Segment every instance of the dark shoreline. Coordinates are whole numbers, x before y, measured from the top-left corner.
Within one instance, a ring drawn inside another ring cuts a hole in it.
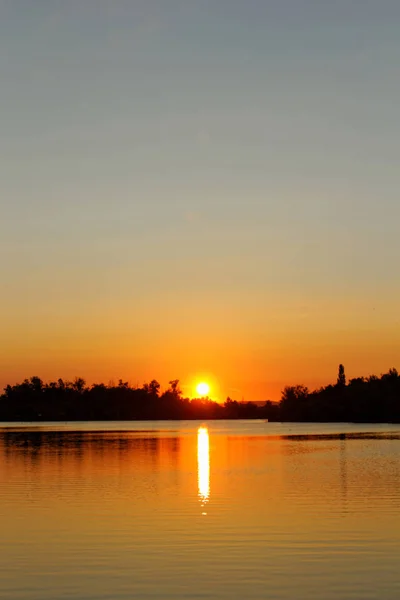
[[[373,376],[353,378],[347,382],[343,364],[339,366],[337,382],[313,391],[302,385],[285,386],[279,403],[267,400],[264,404],[260,403],[239,401],[229,398],[222,404],[207,397],[192,398],[184,397],[178,380],[170,380],[168,389],[161,393],[161,385],[155,379],[139,387],[133,387],[119,379],[118,385],[101,383],[88,386],[83,378],[76,378],[73,382],[60,379],[47,383],[35,376],[19,384],[6,386],[0,398],[0,422],[79,421],[114,421],[187,420],[258,419],[273,422],[320,423],[400,423],[400,374],[393,368],[379,377]]]

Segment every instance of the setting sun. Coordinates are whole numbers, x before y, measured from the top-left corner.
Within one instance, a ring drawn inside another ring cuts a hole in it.
[[[201,396],[206,396],[209,394],[210,390],[210,386],[205,382],[200,382],[196,387],[196,392]]]

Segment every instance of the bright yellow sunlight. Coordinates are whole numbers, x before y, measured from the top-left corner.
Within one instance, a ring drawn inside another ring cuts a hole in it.
[[[197,444],[198,464],[198,494],[202,508],[207,503],[210,493],[210,468],[209,445],[209,438],[208,429],[205,427],[199,427],[198,432]],[[202,515],[206,515],[205,511]]]
[[[210,385],[205,382],[199,382],[196,387],[196,391],[199,395],[200,396],[208,396],[208,395],[210,391]]]

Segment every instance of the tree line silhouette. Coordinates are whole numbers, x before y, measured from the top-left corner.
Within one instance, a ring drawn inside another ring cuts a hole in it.
[[[279,418],[283,421],[295,421],[312,422],[316,421],[343,422],[400,422],[400,377],[398,372],[394,367],[380,377],[374,376],[353,378],[347,384],[344,367],[341,363],[339,367],[337,380],[335,385],[328,385],[312,392],[302,385],[284,387],[279,405]]]
[[[117,385],[100,383],[88,386],[84,379],[77,377],[73,382],[61,380],[45,383],[38,377],[33,377],[13,386],[7,385],[0,397],[0,421],[57,421],[187,419],[266,419],[270,421],[317,422],[400,422],[400,375],[394,368],[379,377],[375,376],[353,378],[347,384],[344,366],[339,364],[337,382],[313,391],[302,385],[287,386],[283,389],[280,403],[268,401],[261,405],[251,402],[239,402],[228,397],[222,405],[207,397],[190,399],[184,396],[177,379],[170,381],[168,389],[162,393],[160,384],[155,380],[135,388],[120,379]]]

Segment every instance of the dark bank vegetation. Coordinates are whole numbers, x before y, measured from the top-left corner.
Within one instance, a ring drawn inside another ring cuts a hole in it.
[[[339,369],[336,384],[326,386],[314,391],[310,392],[307,387],[301,385],[284,387],[279,405],[279,418],[283,421],[324,422],[400,422],[400,377],[398,371],[394,368],[379,377],[375,376],[353,378],[347,383],[343,365],[339,365]]]
[[[279,404],[267,400],[264,404],[241,402],[228,398],[223,405],[208,398],[189,399],[183,396],[178,380],[171,380],[168,390],[161,392],[160,384],[155,380],[140,387],[133,387],[121,380],[116,385],[99,383],[88,386],[82,378],[77,378],[72,382],[60,380],[46,384],[38,377],[33,377],[13,386],[8,385],[0,397],[0,421],[131,420],[172,419],[267,419],[271,421],[332,422],[400,422],[400,377],[396,369],[391,369],[380,377],[374,376],[354,378],[347,382],[344,367],[340,365],[336,383],[313,391],[302,385],[284,387]]]

